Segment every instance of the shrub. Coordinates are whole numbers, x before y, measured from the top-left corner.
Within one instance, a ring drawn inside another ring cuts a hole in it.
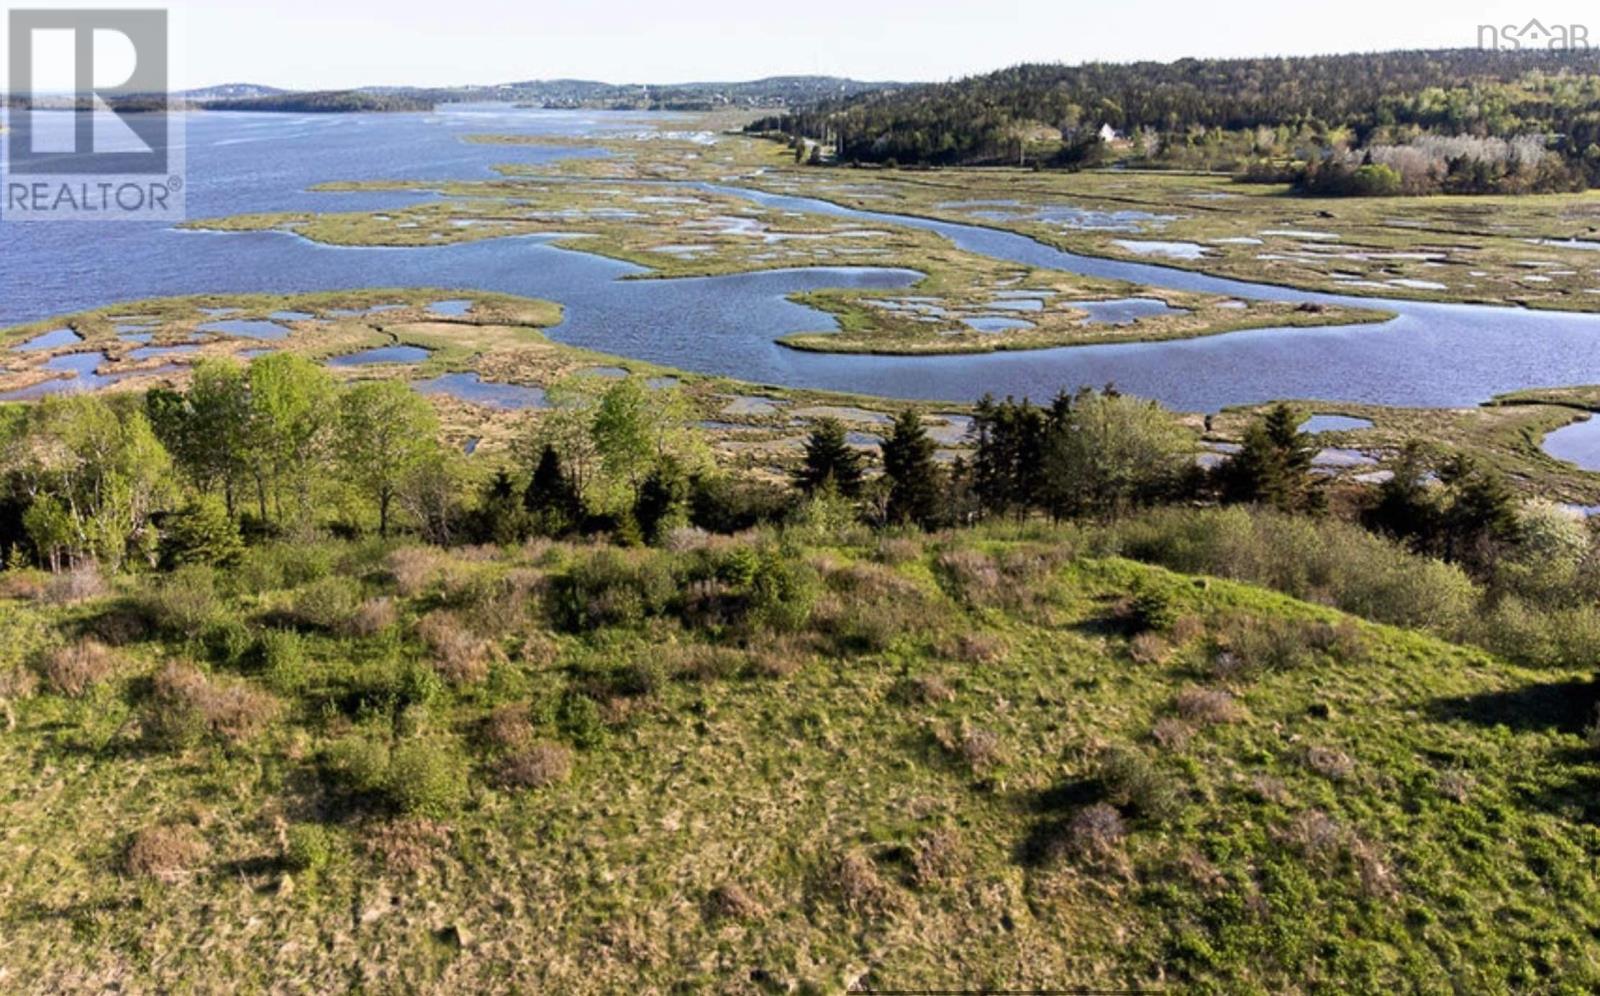
[[[572,751],[563,745],[551,743],[538,743],[515,752],[504,758],[499,767],[500,780],[506,785],[517,788],[539,788],[565,781],[570,775],[572,760]]]
[[[948,881],[958,875],[964,863],[960,834],[951,828],[934,828],[920,835],[913,848],[911,856],[913,880],[920,886],[926,887]]]
[[[64,571],[51,574],[45,588],[45,599],[53,604],[63,605],[76,603],[102,597],[107,593],[108,587],[97,564],[92,561],[80,561]]]
[[[214,498],[200,498],[193,501],[163,521],[160,553],[163,564],[169,568],[195,564],[210,566],[232,566],[240,560],[244,547],[237,525],[222,503]]]
[[[71,645],[54,650],[45,656],[42,669],[45,679],[57,693],[71,697],[81,697],[106,679],[117,666],[117,658],[114,652],[97,640],[83,639]]]
[[[531,742],[534,736],[534,728],[529,718],[527,707],[519,705],[506,705],[495,708],[484,723],[483,732],[485,742],[492,748],[509,749],[521,747]]]
[[[206,856],[208,848],[196,829],[186,823],[145,827],[131,836],[124,858],[125,867],[131,874],[173,884],[187,877]]]
[[[1171,646],[1168,641],[1155,632],[1143,632],[1134,637],[1129,644],[1129,655],[1138,664],[1158,664],[1165,660],[1171,652]]]
[[[333,835],[325,827],[314,823],[299,823],[289,826],[285,833],[283,856],[284,865],[297,873],[314,873],[324,868],[331,862],[335,847]]]
[[[1176,697],[1174,708],[1179,717],[1193,724],[1204,726],[1237,722],[1245,718],[1245,711],[1232,695],[1225,691],[1191,686],[1181,690]]]
[[[240,591],[258,594],[277,590],[297,588],[325,578],[332,574],[339,548],[333,544],[276,542],[248,547],[237,565],[228,575]]]
[[[1005,760],[1005,753],[999,736],[987,729],[964,723],[959,729],[945,732],[939,736],[940,745],[952,756],[964,764],[975,774],[982,775],[1003,764]]]
[[[360,734],[353,734],[335,741],[325,750],[324,763],[331,776],[348,791],[359,796],[381,797],[387,785],[391,752],[386,741]]]
[[[1101,861],[1115,856],[1127,833],[1125,821],[1117,809],[1107,803],[1096,803],[1084,807],[1075,813],[1067,824],[1064,845],[1071,854],[1092,861]]]
[[[1343,781],[1353,774],[1355,766],[1353,760],[1343,752],[1333,748],[1317,745],[1307,748],[1305,759],[1307,766],[1316,773],[1334,781]]]
[[[468,632],[452,612],[437,611],[428,614],[417,622],[417,634],[432,654],[432,665],[442,678],[456,684],[480,683],[488,677],[488,647],[485,642]]]
[[[891,908],[893,898],[888,886],[882,879],[870,858],[857,852],[849,852],[836,858],[830,870],[831,884],[842,906],[851,913],[863,916],[881,916]]]
[[[22,601],[38,601],[47,597],[50,578],[44,572],[15,568],[0,573],[0,599],[10,599]]]
[[[358,606],[345,625],[345,632],[356,637],[372,637],[389,629],[396,624],[398,615],[393,600],[387,597],[379,597],[366,600]]]
[[[909,703],[929,705],[947,703],[955,700],[956,694],[938,675],[924,675],[904,680],[899,687],[899,697]]]
[[[1105,801],[1135,816],[1160,821],[1174,816],[1182,807],[1181,791],[1175,781],[1155,767],[1142,752],[1131,748],[1114,748],[1100,760],[1097,779]]]
[[[960,549],[941,552],[936,560],[937,571],[952,596],[970,605],[983,606],[996,604],[1000,599],[1002,584],[1001,572],[993,558],[978,550]]]
[[[940,653],[944,656],[975,665],[988,665],[1000,662],[1006,655],[1008,647],[1004,638],[997,634],[979,631],[959,633],[953,638],[942,641],[940,647]]]
[[[193,666],[171,661],[155,676],[151,703],[146,716],[147,729],[157,738],[175,745],[185,745],[209,735],[230,743],[239,743],[259,735],[277,716],[280,707],[275,699],[241,681],[217,682]]]
[[[301,624],[332,632],[347,631],[362,604],[360,587],[354,580],[340,576],[329,576],[300,588],[294,593],[292,615]]]
[[[209,566],[191,565],[180,569],[162,578],[144,592],[139,601],[142,611],[153,626],[175,635],[186,637],[198,637],[221,614],[221,602],[215,590],[215,573]]]
[[[766,915],[766,908],[750,894],[744,887],[737,883],[724,883],[711,891],[707,898],[706,909],[708,916],[714,919],[721,919],[741,921],[760,919]]]
[[[1249,671],[1281,672],[1294,670],[1312,664],[1311,634],[1319,624],[1309,624],[1292,620],[1240,616],[1229,619],[1216,638],[1218,652],[1213,664],[1213,673],[1224,678]]]
[[[257,636],[250,655],[256,662],[269,686],[283,694],[293,694],[304,689],[311,676],[311,669],[305,652],[303,639],[295,631],[274,629],[263,632]]]
[[[467,794],[467,762],[454,746],[444,741],[409,740],[392,748],[384,792],[400,811],[408,814],[439,817],[445,816],[459,809]]]
[[[648,617],[663,614],[676,594],[678,586],[662,557],[651,550],[627,554],[607,549],[580,561],[553,580],[551,595],[551,613],[556,624],[567,630],[579,632],[598,627],[637,625]]]

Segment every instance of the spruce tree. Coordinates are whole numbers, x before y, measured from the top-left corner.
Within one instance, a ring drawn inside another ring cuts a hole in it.
[[[546,444],[543,449],[529,484],[523,495],[523,506],[533,518],[535,527],[545,535],[558,536],[573,530],[582,519],[582,500],[574,483],[565,470],[559,453],[553,445]]]
[[[896,418],[891,436],[882,443],[881,449],[885,474],[890,483],[886,514],[891,523],[913,523],[924,528],[930,527],[938,521],[941,508],[941,473],[934,459],[935,446],[923,427],[920,418],[915,411],[905,410]]]
[[[805,493],[810,494],[824,487],[830,482],[840,496],[853,499],[859,497],[862,485],[862,470],[860,454],[849,445],[844,427],[837,419],[824,417],[815,422],[807,441],[804,462],[796,477],[796,483]]]
[[[1313,511],[1321,508],[1325,500],[1310,470],[1317,448],[1310,435],[1298,431],[1304,416],[1287,404],[1278,402],[1246,430],[1240,452],[1224,467],[1225,491],[1231,500],[1267,504],[1284,511]]]

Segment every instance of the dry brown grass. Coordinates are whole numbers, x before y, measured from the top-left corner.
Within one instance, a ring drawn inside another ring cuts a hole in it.
[[[452,834],[450,826],[436,820],[415,818],[387,822],[374,826],[364,839],[363,843],[368,853],[379,859],[388,870],[402,874],[414,874],[430,867],[447,854]]]
[[[75,643],[52,651],[44,658],[42,669],[45,679],[56,692],[71,697],[81,697],[103,681],[116,669],[119,660],[115,652],[97,640],[83,639]]]
[[[214,680],[192,665],[174,661],[167,664],[154,678],[152,702],[147,717],[153,731],[173,741],[182,742],[197,736],[210,735],[231,743],[240,743],[259,736],[280,714],[280,703],[271,695],[240,680],[221,682]]]
[[[766,907],[738,882],[727,882],[713,889],[707,897],[706,910],[708,918],[715,920],[749,921],[760,920],[767,915]]]
[[[124,866],[129,873],[168,883],[178,882],[192,875],[208,853],[208,848],[196,828],[188,824],[167,824],[147,827],[136,832],[130,840],[124,858]]]
[[[488,648],[485,642],[467,630],[452,612],[436,611],[425,616],[417,622],[417,634],[433,655],[432,666],[447,680],[456,684],[471,684],[483,681],[488,677]]]
[[[0,599],[9,599],[23,601],[39,601],[46,597],[48,590],[48,578],[40,572],[25,570],[8,570],[0,574]]]
[[[483,730],[485,742],[490,747],[502,749],[518,748],[531,742],[534,736],[534,728],[528,717],[528,711],[525,705],[502,705],[493,710],[485,722]]]
[[[958,877],[966,862],[960,834],[952,828],[936,828],[923,833],[916,841],[911,856],[912,878],[919,887],[929,887],[950,882]]]
[[[1179,717],[1195,725],[1206,726],[1232,723],[1242,721],[1248,715],[1243,706],[1227,691],[1190,686],[1179,691],[1174,703],[1175,711]]]
[[[1068,823],[1063,844],[1066,850],[1077,857],[1094,861],[1105,861],[1118,855],[1127,831],[1124,819],[1115,807],[1105,803],[1094,803],[1077,811]]]
[[[572,766],[572,751],[563,745],[545,742],[538,743],[508,755],[500,765],[499,775],[503,784],[517,788],[540,788],[566,781],[570,777]]]
[[[441,576],[444,566],[443,557],[438,551],[424,547],[406,547],[392,551],[385,560],[385,567],[393,581],[396,590],[401,596],[411,598],[422,594]]]
[[[961,633],[943,640],[938,648],[940,655],[974,665],[991,665],[1001,662],[1009,651],[1008,644],[1001,635],[979,631]]]
[[[366,600],[358,607],[346,623],[345,631],[350,635],[364,638],[374,636],[390,628],[396,624],[398,616],[393,600],[387,597],[379,597]]]
[[[1348,779],[1354,773],[1355,763],[1346,753],[1333,748],[1314,744],[1306,750],[1305,761],[1308,768],[1320,775],[1333,781],[1342,781]]]
[[[1172,648],[1166,639],[1151,630],[1137,635],[1129,642],[1129,655],[1136,663],[1150,665],[1160,664],[1170,655]]]
[[[45,598],[51,603],[61,605],[72,604],[104,596],[109,588],[96,563],[86,562],[50,576],[46,586]]]
[[[873,861],[866,855],[852,850],[835,858],[828,870],[827,883],[840,904],[848,912],[862,916],[883,916],[894,908],[894,896],[890,887],[879,873]]]

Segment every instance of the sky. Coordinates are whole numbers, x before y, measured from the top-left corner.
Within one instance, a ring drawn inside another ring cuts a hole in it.
[[[165,5],[172,15],[174,89],[230,82],[253,82],[303,90],[385,84],[443,85],[573,77],[621,83],[738,80],[785,74],[831,74],[871,80],[945,80],[1027,61],[1059,62],[1163,60],[1194,56],[1280,55],[1477,45],[1480,24],[1522,24],[1535,15],[1545,24],[1594,25],[1594,42],[1600,46],[1600,7],[1575,1],[1413,3],[1394,0],[1349,0],[1333,5],[1288,2],[1202,3],[1191,0],[809,0],[774,3],[751,0],[614,0],[582,3],[526,0],[175,0]],[[157,6],[159,1],[84,0],[84,7]],[[73,7],[55,0],[17,0],[25,7]]]

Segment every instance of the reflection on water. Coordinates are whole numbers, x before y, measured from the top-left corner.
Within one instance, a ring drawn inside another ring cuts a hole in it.
[[[540,388],[522,385],[488,382],[482,381],[476,373],[450,373],[426,381],[414,382],[413,387],[422,394],[445,394],[461,400],[489,407],[512,410],[547,407],[545,391]]]

